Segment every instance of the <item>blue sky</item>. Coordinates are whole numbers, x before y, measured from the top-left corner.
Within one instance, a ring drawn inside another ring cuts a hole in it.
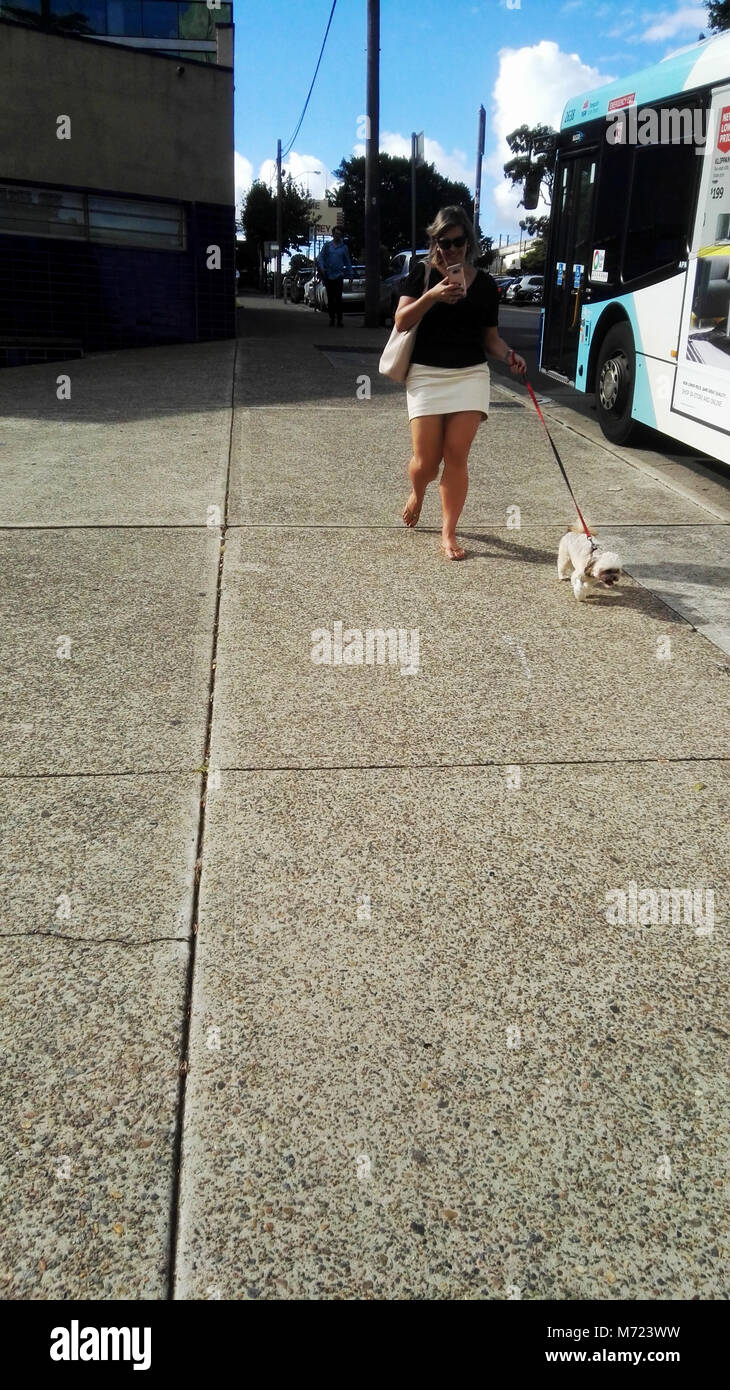
[[[482,228],[492,234],[514,232],[523,213],[501,172],[510,154],[503,135],[521,122],[558,125],[565,100],[579,91],[635,71],[696,40],[701,31],[707,33],[706,6],[672,0],[648,0],[645,4],[603,3],[599,0],[381,0],[380,148],[392,153],[410,153],[410,131],[425,131],[427,157],[446,176],[464,180],[473,193],[479,104],[487,109],[487,130],[482,189]],[[333,0],[276,0],[256,8],[247,0],[233,0],[236,35],[236,168],[237,202],[254,177],[271,178],[279,136],[286,147],[296,127],[315,67]],[[334,182],[332,174],[342,157],[364,152],[362,133],[366,80],[366,0],[338,0],[322,63],[305,119],[285,166],[317,198]]]

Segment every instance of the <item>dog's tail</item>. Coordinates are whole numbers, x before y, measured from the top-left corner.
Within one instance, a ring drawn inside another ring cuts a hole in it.
[[[585,534],[583,526],[579,521],[574,521],[572,525],[568,528],[570,532],[581,534]],[[588,531],[591,536],[596,536],[596,532],[593,528],[589,526]]]

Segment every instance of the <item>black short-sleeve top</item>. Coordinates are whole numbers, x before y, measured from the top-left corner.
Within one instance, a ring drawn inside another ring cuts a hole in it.
[[[478,270],[464,298],[450,304],[434,304],[426,311],[417,328],[411,361],[436,367],[457,368],[484,362],[488,359],[483,344],[483,330],[487,327],[498,326],[498,291],[493,279],[486,271]],[[401,295],[418,298],[423,290],[425,261],[421,260],[414,265],[401,287]],[[440,271],[432,266],[428,287],[432,288],[444,278]]]

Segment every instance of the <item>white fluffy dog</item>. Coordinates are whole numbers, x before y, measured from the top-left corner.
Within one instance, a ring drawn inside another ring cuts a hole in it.
[[[560,541],[557,565],[559,580],[570,580],[575,596],[581,602],[595,589],[609,588],[616,584],[621,576],[621,561],[615,552],[605,551],[597,544],[592,531],[588,537],[580,524],[576,522]]]

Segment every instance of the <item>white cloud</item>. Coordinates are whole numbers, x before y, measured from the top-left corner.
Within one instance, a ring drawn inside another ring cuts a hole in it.
[[[470,166],[466,153],[458,149],[453,149],[450,153],[446,152],[439,142],[424,135],[424,156],[426,163],[433,163],[441,175],[454,181],[464,182],[472,189],[475,169],[475,159]],[[410,160],[411,150],[411,137],[396,132],[380,131],[379,150],[392,156],[407,156]],[[358,143],[353,148],[353,156],[357,157],[364,156],[366,152],[364,143]]]
[[[284,177],[289,173],[298,184],[302,192],[309,193],[312,198],[323,199],[327,189],[336,187],[336,181],[325,163],[314,155],[300,154],[293,151],[282,162]],[[269,159],[262,162],[255,175],[252,162],[246,157],[236,151],[234,160],[235,204],[239,208],[255,177],[274,190],[276,175],[276,160]]]
[[[253,167],[250,160],[236,151],[234,160],[235,205],[238,213],[244,198],[253,180]]]
[[[682,5],[674,12],[665,11],[653,17],[654,21],[642,34],[642,39],[646,42],[652,42],[674,37],[680,34],[691,33],[697,38],[700,32],[707,32],[708,21],[706,7],[694,5],[693,6]]]
[[[495,206],[495,220],[488,231],[515,230],[526,211],[519,205],[521,190],[512,189],[503,175],[503,166],[512,156],[505,136],[520,125],[546,124],[558,130],[564,107],[571,96],[614,80],[613,76],[583,62],[577,53],[564,53],[554,41],[543,40],[536,44],[518,49],[503,48],[499,52],[500,65],[492,96],[492,110],[487,122],[489,155],[485,162],[487,174],[495,178],[492,189]],[[546,214],[547,208],[541,201],[535,215]],[[486,224],[489,208],[485,206],[481,221]]]

